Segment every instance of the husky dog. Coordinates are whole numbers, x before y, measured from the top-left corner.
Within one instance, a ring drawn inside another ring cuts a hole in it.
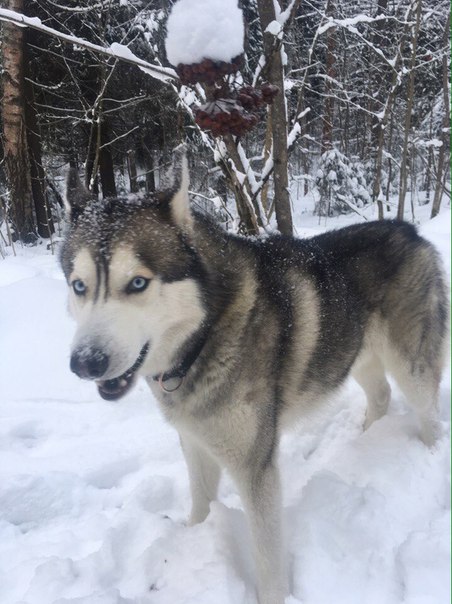
[[[69,308],[78,324],[71,355],[71,370],[82,378],[94,380],[103,399],[116,400],[129,392],[139,375],[145,377],[166,419],[178,430],[189,471],[192,499],[190,524],[202,522],[209,513],[209,504],[216,496],[221,469],[225,467],[237,485],[250,525],[256,567],[259,604],[282,604],[287,591],[281,531],[281,507],[277,457],[278,442],[284,426],[310,416],[351,374],[364,389],[368,403],[365,429],[385,414],[390,400],[390,388],[384,372],[391,372],[417,414],[421,439],[431,447],[438,433],[437,398],[444,357],[447,316],[446,288],[436,250],[408,224],[391,220],[358,224],[304,240],[276,235],[261,240],[241,238],[227,233],[210,218],[189,208],[186,158],[180,149],[175,153],[172,187],[158,194],[133,198],[93,201],[72,170],[68,179],[69,226],[61,252],[61,262],[69,288]]]

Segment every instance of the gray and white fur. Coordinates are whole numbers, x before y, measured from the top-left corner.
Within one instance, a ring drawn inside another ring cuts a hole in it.
[[[166,419],[178,430],[189,472],[192,501],[190,525],[204,521],[216,496],[221,470],[225,467],[235,482],[249,521],[254,550],[259,604],[282,604],[288,588],[281,531],[281,501],[277,451],[282,429],[318,410],[350,374],[364,388],[368,403],[365,429],[385,414],[391,397],[386,372],[392,374],[418,417],[420,438],[431,447],[438,434],[438,391],[444,359],[448,313],[446,289],[437,252],[410,224],[390,220],[358,224],[304,240],[276,235],[261,240],[241,238],[227,233],[206,216],[189,208],[186,160],[181,149],[175,153],[173,187],[152,196],[92,201],[73,170],[69,176],[67,196],[70,222],[61,252],[61,262],[69,287],[69,308],[78,325],[71,353],[71,369],[82,378],[95,380],[102,397],[117,400],[132,387],[138,375],[145,377]]]

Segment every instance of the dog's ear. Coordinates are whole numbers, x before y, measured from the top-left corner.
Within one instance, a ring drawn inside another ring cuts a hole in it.
[[[193,224],[193,218],[190,209],[188,189],[189,185],[189,179],[188,164],[186,154],[186,145],[181,145],[173,151],[172,178],[171,195],[169,199],[169,205],[172,219],[177,226],[185,232],[191,232]]]
[[[68,172],[66,186],[66,200],[65,207],[68,216],[71,221],[75,221],[79,215],[83,212],[88,203],[92,200],[92,196],[82,183],[79,176],[78,171],[75,167],[71,167]]]

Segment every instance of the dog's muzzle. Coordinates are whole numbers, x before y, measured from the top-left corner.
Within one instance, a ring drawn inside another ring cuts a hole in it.
[[[101,351],[97,349],[88,348],[75,351],[72,356],[70,366],[72,371],[82,378],[95,380],[100,396],[106,400],[117,400],[126,394],[131,388],[135,381],[136,373],[143,363],[149,349],[149,343],[146,343],[142,348],[134,364],[125,372],[117,377],[105,380],[100,379],[107,371],[109,363],[109,357]]]

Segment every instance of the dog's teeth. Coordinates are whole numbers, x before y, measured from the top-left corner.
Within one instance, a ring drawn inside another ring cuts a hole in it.
[[[120,388],[121,387],[123,387],[127,386],[127,380],[125,379],[121,379],[119,383]]]

